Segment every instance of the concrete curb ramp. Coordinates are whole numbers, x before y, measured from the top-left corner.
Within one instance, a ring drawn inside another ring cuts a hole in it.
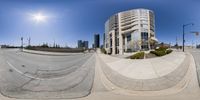
[[[139,60],[134,60],[122,59],[109,56],[105,55],[99,54],[100,59],[100,63],[103,71],[106,76],[111,82],[119,87],[130,90],[137,91],[157,91],[170,88],[174,86],[182,80],[187,72],[190,63],[190,59],[189,55],[181,52],[174,52],[170,54],[162,57],[149,59]]]

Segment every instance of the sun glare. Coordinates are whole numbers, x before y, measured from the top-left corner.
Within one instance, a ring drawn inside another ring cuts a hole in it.
[[[46,16],[41,13],[38,13],[33,15],[33,19],[37,22],[42,22],[46,21],[47,17],[48,16]]]

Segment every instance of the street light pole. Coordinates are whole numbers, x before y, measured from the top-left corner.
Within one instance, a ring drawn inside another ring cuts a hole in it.
[[[184,24],[183,27],[183,48],[182,46],[183,50],[184,53],[185,49],[184,51],[185,44],[185,27],[191,25],[193,26],[195,24],[191,23],[188,23],[190,24]]]
[[[183,53],[184,51],[184,46],[185,41],[184,37],[185,39],[185,35],[184,31],[185,25],[183,25],[183,44],[182,49],[183,47]]]
[[[21,51],[23,51],[23,37],[21,37]]]

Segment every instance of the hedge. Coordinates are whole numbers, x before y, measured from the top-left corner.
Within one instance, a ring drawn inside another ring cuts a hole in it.
[[[150,53],[155,54],[157,56],[163,56],[172,52],[174,50],[167,50],[164,48],[160,48],[162,49],[157,49],[154,51],[150,51]]]
[[[103,54],[107,54],[106,50],[104,49],[106,48],[102,48],[101,51]]]
[[[168,50],[167,49],[166,54],[170,54],[173,50]]]
[[[130,55],[130,59],[143,59],[145,54],[144,52],[139,52],[135,54],[131,56]]]

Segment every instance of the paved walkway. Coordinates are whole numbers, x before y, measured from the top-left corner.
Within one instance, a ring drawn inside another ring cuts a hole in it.
[[[123,88],[133,90],[160,90],[169,88],[175,85],[184,77],[186,72],[187,72],[188,68],[191,58],[185,56],[189,56],[187,54],[180,52],[174,52],[170,54],[162,57],[148,59],[138,60],[124,59],[113,57],[107,55],[99,54],[99,55],[101,59],[102,68],[110,81],[111,81],[115,84]]]
[[[197,76],[199,85],[200,87],[200,49],[187,49],[185,50],[189,52],[193,55],[195,61],[197,72]]]

